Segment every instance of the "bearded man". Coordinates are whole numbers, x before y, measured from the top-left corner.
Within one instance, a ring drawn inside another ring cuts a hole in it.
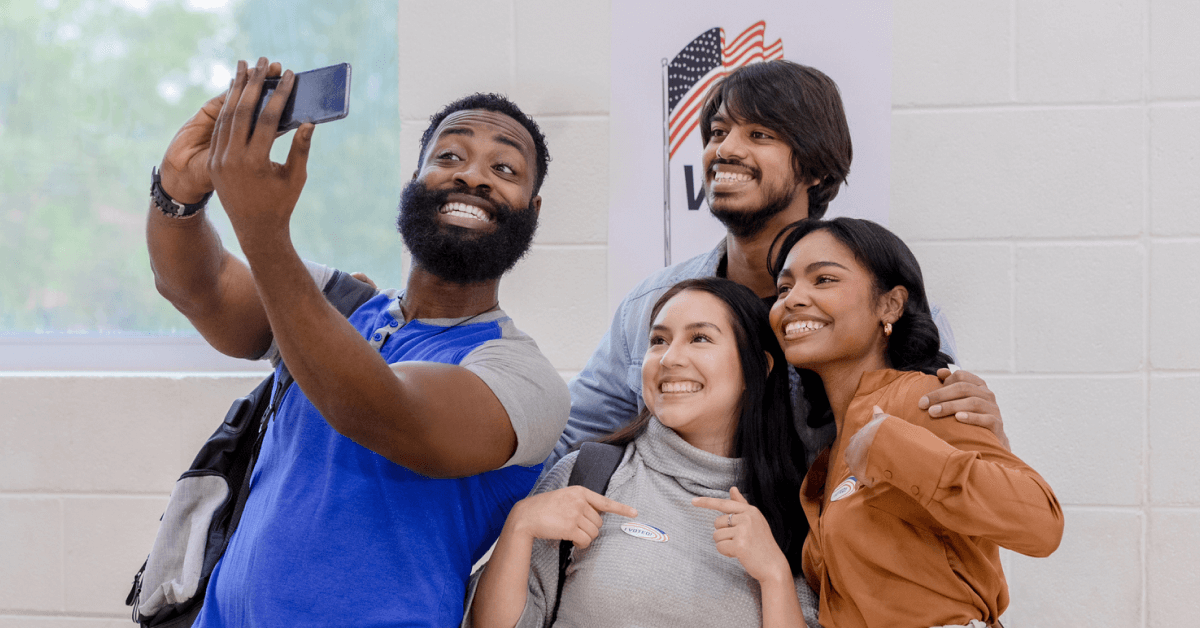
[[[618,430],[643,409],[640,368],[648,345],[648,332],[653,304],[672,285],[687,278],[724,277],[749,287],[770,306],[776,299],[775,281],[767,266],[769,249],[782,228],[798,220],[822,217],[849,174],[852,157],[851,135],[838,89],[833,80],[817,69],[783,60],[746,64],[712,86],[700,113],[706,200],[711,212],[727,228],[727,235],[709,252],[654,273],[630,291],[618,307],[610,327],[582,371],[569,384],[572,401],[571,417],[558,445],[546,464],[547,468],[583,441],[593,440]],[[953,418],[992,429],[1007,444],[996,400],[982,379],[965,371],[942,372],[945,385],[921,402],[933,418]],[[795,421],[810,461],[833,441],[836,432],[831,416],[809,416],[800,375],[793,368],[791,374]],[[957,360],[953,337],[945,317],[935,304],[932,312],[941,333],[941,350]]]
[[[452,103],[434,116],[422,139],[419,168],[403,192],[397,226],[414,259],[405,290],[382,290],[346,319],[325,300],[321,288],[336,271],[300,259],[290,241],[289,223],[303,187],[313,125],[297,130],[285,165],[271,162],[268,154],[294,75],[286,71],[253,130],[249,121],[266,77],[280,75],[280,66],[261,58],[252,70],[241,61],[229,92],[208,102],[176,135],[155,178],[148,224],[148,242],[157,288],[216,349],[235,357],[282,359],[298,385],[288,389],[267,429],[242,519],[211,579],[196,626],[445,626],[459,623],[469,570],[494,541],[511,506],[529,492],[565,423],[570,401],[564,384],[532,339],[517,330],[498,305],[499,278],[527,252],[535,232],[549,156],[539,126],[505,97],[480,93]],[[244,262],[225,250],[201,206],[215,187],[246,257]]]

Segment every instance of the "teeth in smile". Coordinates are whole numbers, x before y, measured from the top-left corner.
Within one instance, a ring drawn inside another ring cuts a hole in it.
[[[810,320],[805,320],[788,323],[785,328],[785,335],[791,335],[815,331],[824,327],[826,323]]]
[[[699,382],[687,381],[680,381],[676,382],[664,382],[660,384],[660,391],[666,393],[687,393],[698,392],[703,386]]]
[[[457,215],[475,219],[484,222],[491,222],[489,215],[478,207],[460,202],[452,202],[446,204],[440,209],[440,213],[450,215]]]
[[[751,180],[751,176],[747,174],[741,173],[722,171],[717,171],[714,176],[714,181],[719,183],[724,182],[742,182]]]

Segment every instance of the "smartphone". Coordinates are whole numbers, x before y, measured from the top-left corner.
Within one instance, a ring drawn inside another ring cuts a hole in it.
[[[293,87],[282,113],[278,127],[280,133],[295,129],[305,122],[320,123],[341,119],[348,115],[351,74],[351,64],[343,63],[335,65],[294,74]],[[252,119],[251,133],[259,115],[278,85],[280,77],[266,79]]]

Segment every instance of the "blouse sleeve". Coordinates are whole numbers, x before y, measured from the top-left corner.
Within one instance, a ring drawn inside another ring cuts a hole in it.
[[[929,391],[914,389],[888,411],[902,412],[903,419],[893,416],[882,423],[868,452],[867,477],[889,483],[912,496],[942,525],[963,535],[985,537],[1006,548],[1031,556],[1047,556],[1059,546],[1063,530],[1063,517],[1061,507],[1049,485],[1037,472],[1002,446],[993,432],[982,427],[965,424],[952,418],[932,419],[926,413],[913,411],[920,396]]]

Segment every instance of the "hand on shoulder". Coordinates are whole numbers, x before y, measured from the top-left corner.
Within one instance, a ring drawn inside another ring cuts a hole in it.
[[[926,410],[932,418],[937,419],[952,417],[963,423],[983,427],[994,432],[1005,449],[1011,450],[995,395],[987,386],[986,382],[977,375],[964,370],[939,369],[937,376],[943,382],[943,386],[923,397],[918,404],[919,408]]]

